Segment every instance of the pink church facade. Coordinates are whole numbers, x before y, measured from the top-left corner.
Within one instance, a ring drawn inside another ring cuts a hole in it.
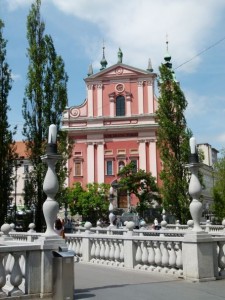
[[[116,64],[106,68],[107,62],[102,60],[102,70],[94,75],[92,69],[91,70],[88,77],[84,80],[86,84],[87,96],[86,100],[81,105],[69,107],[64,113],[63,118],[63,130],[68,131],[68,135],[74,142],[72,156],[68,163],[69,169],[71,170],[67,185],[72,186],[74,182],[80,182],[84,188],[87,183],[105,183],[112,184],[116,182],[119,169],[132,161],[136,164],[137,169],[142,169],[147,172],[151,172],[159,183],[159,174],[161,166],[158,152],[156,146],[156,138],[158,125],[155,118],[155,112],[157,108],[157,102],[154,90],[156,75],[152,70],[150,66],[147,70],[142,70],[122,63],[122,59],[119,56],[120,52],[118,55],[118,61]],[[117,198],[117,206],[123,208],[127,208],[127,202],[124,196]],[[131,206],[135,204],[135,199],[131,200]]]

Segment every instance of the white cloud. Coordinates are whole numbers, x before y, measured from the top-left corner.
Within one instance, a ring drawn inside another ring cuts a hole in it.
[[[11,75],[13,80],[16,81],[18,81],[22,79],[22,76],[20,74],[16,74],[12,73]]]
[[[73,15],[96,25],[100,30],[102,35],[106,40],[106,44],[115,49],[121,47],[124,53],[124,63],[131,64],[141,67],[146,68],[148,57],[151,57],[154,67],[158,66],[163,58],[165,50],[166,33],[169,35],[169,51],[172,55],[177,66],[193,57],[209,44],[204,43],[210,36],[211,40],[214,27],[222,14],[221,9],[225,7],[225,2],[222,0],[213,1],[215,0],[172,0],[168,1],[164,0],[142,0],[138,1],[132,0],[122,0],[118,1],[110,0],[66,0],[51,0],[61,11],[67,14]],[[181,68],[187,72],[194,71],[201,60],[202,59],[198,57]],[[107,48],[107,60],[115,62],[115,51],[113,55]],[[99,39],[97,39],[98,47],[99,48]],[[87,49],[89,40],[85,46]]]
[[[30,6],[31,4],[32,2],[33,4],[33,0],[5,0],[6,3],[10,11],[11,9],[12,11],[25,6]]]

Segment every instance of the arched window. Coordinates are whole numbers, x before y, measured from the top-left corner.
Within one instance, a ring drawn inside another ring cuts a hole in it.
[[[125,116],[125,100],[124,96],[119,95],[116,99],[116,116]]]

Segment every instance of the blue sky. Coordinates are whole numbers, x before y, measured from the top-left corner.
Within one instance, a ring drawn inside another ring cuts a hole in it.
[[[102,53],[103,38],[105,42],[105,54],[109,66],[117,62],[117,51],[120,46],[123,53],[123,62],[134,67],[146,69],[149,57],[151,59],[154,70],[156,74],[166,52],[166,36],[168,35],[169,49],[176,74],[188,102],[188,107],[185,113],[188,127],[192,130],[198,143],[208,143],[218,150],[225,148],[225,36],[224,28],[225,20],[225,0],[122,0],[118,1],[112,0],[42,0],[41,14],[46,26],[46,32],[52,36],[57,53],[62,56],[69,77],[68,88],[69,106],[82,104],[86,96],[85,86],[83,80],[86,76],[89,64],[93,63],[95,73],[99,70]],[[28,62],[26,55],[27,44],[26,35],[26,18],[32,2],[28,0],[0,0],[0,17],[5,22],[4,38],[8,40],[7,49],[7,60],[12,71],[14,81],[12,91],[10,92],[9,103],[11,110],[9,114],[10,125],[18,125],[17,141],[22,139],[21,131],[23,123],[21,111],[25,85]],[[203,54],[197,56],[202,50]]]

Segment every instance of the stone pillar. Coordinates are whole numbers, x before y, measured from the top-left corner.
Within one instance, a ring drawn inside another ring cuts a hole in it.
[[[198,282],[203,281],[210,281],[215,280],[218,272],[217,261],[216,246],[217,248],[216,242],[214,242],[212,237],[208,234],[204,232],[196,232],[192,231],[184,236],[184,240],[182,244],[183,262],[183,271],[184,279]]]
[[[87,84],[88,94],[88,117],[93,117],[93,85],[89,84],[88,86]]]
[[[92,143],[88,143],[87,146],[87,182],[89,183],[93,183],[95,181],[94,174],[94,144]]]
[[[149,158],[150,168],[150,172],[153,174],[151,175],[157,178],[157,158],[156,145],[156,141],[154,140],[150,140],[149,145]]]
[[[97,179],[98,183],[104,183],[104,176],[105,172],[104,163],[104,146],[103,142],[99,142],[97,148],[97,171],[98,177]]]
[[[103,89],[102,91],[103,86],[102,84],[98,84],[97,87],[97,116],[102,116],[103,114],[102,110],[103,106],[102,98],[103,94],[102,96]]]
[[[138,81],[138,110],[139,114],[143,114],[144,112],[143,93],[143,81]]]
[[[145,140],[139,140],[139,168],[145,171],[146,171],[146,147]]]
[[[148,82],[147,80],[147,87],[148,103],[148,113],[153,113],[154,111],[154,95],[153,82],[154,84],[153,80],[149,80]]]
[[[93,225],[89,222],[86,222],[84,226],[85,228],[85,235],[82,240],[82,254],[83,262],[89,262],[91,259],[91,244],[90,235],[91,231],[90,230],[92,226]]]

